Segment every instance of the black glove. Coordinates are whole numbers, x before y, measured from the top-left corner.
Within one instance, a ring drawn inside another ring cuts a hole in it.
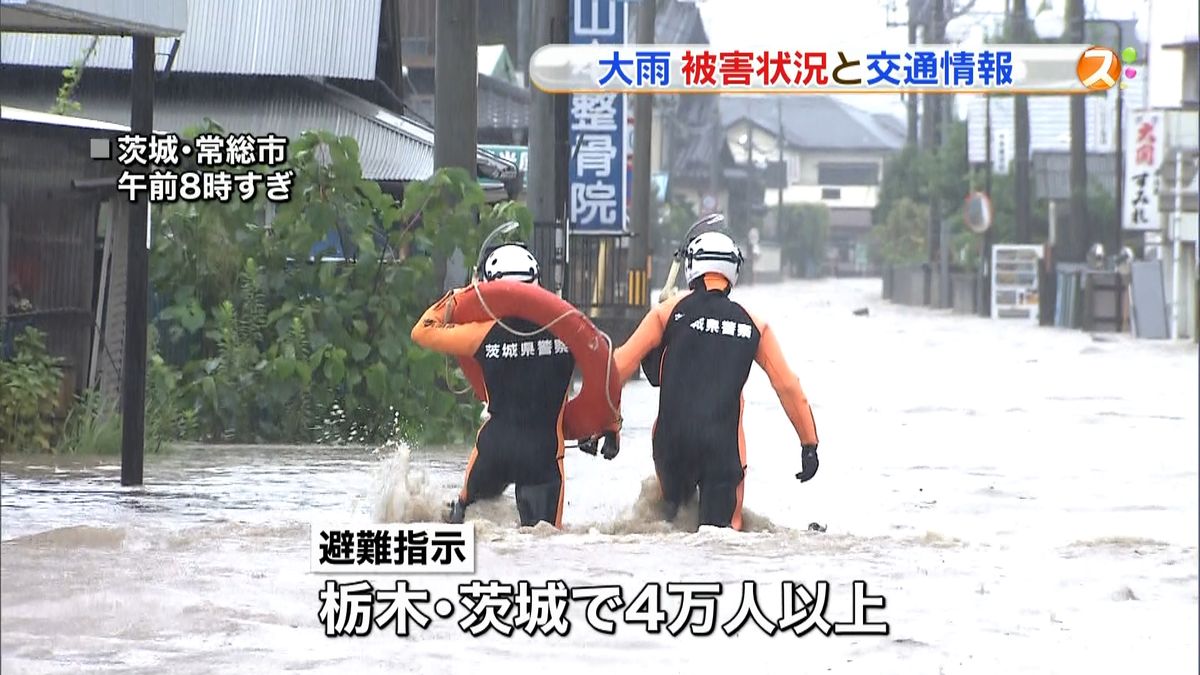
[[[802,446],[802,470],[796,474],[796,478],[802,482],[806,482],[814,477],[817,472],[819,465],[819,461],[817,453],[817,445],[810,445]]]
[[[612,460],[619,452],[619,438],[615,432],[606,432],[601,435],[578,441],[578,448],[585,453],[595,456],[598,450],[603,457],[607,460]]]
[[[611,460],[617,456],[619,452],[619,437],[617,433],[610,431],[603,434],[603,444],[601,450],[601,455],[607,460]]]
[[[597,453],[600,436],[595,436],[593,437],[579,440],[577,445],[578,449],[587,454],[595,456]]]

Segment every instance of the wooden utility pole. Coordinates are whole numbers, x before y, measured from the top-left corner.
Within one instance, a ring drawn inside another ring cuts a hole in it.
[[[938,152],[942,141],[941,125],[942,121],[942,96],[933,94],[925,94],[923,98],[922,132],[924,136],[923,146],[927,151]],[[927,230],[927,260],[932,265],[938,264],[941,244],[941,224],[942,214],[940,197],[936,184],[930,186],[930,217]],[[933,8],[926,32],[924,43],[938,45],[944,43],[945,17],[945,0],[933,0]]]
[[[630,245],[629,271],[631,280],[636,279],[637,297],[632,298],[636,306],[648,306],[650,297],[649,280],[651,245],[650,238],[653,201],[650,168],[653,121],[653,96],[649,94],[633,94],[635,127],[634,131],[633,202],[632,217],[633,235]],[[653,44],[655,37],[656,0],[641,0],[638,4],[636,35],[638,44]]]
[[[402,114],[406,89],[402,52],[402,19],[399,5],[402,0],[385,0],[381,6],[380,27],[380,39],[384,46],[381,50],[378,71],[380,78],[394,97],[384,106]]]
[[[1017,239],[1019,243],[1027,244],[1032,242],[1031,219],[1030,138],[1030,126],[1028,96],[1019,94],[1013,97],[1014,113],[1014,193]],[[1012,0],[1012,43],[1023,44],[1029,40],[1026,0]]]
[[[918,104],[919,96],[912,93],[906,94],[907,131],[906,144],[916,148],[918,141]],[[908,19],[907,23],[908,41],[909,46],[917,44],[918,25],[920,24],[920,14],[918,4],[923,0],[908,0]]]
[[[1070,193],[1067,235],[1063,242],[1062,253],[1055,257],[1064,262],[1084,262],[1089,238],[1086,188],[1087,184],[1086,149],[1086,95],[1074,95],[1070,97]],[[1070,35],[1069,41],[1078,44],[1085,41],[1084,0],[1068,0],[1067,9],[1068,28]]]
[[[561,162],[560,135],[569,145],[568,130],[564,125],[561,129],[560,99],[566,100],[568,95],[555,95],[546,93],[530,84],[531,108],[529,128],[528,191],[527,200],[536,228],[553,230],[555,234],[554,251],[535,250],[534,253],[545,270],[555,269],[557,274],[543,274],[543,286],[557,290],[566,297],[566,264],[569,242],[562,218],[565,201],[560,185],[567,169]],[[531,4],[532,22],[529,56],[541,47],[550,44],[567,42],[568,0],[544,0]]]
[[[150,205],[146,194],[142,193],[129,210],[124,349],[122,364],[122,443],[121,484],[127,486],[138,486],[143,484],[145,425],[145,392],[147,359],[148,303],[149,297],[147,240]],[[131,80],[131,134],[149,138],[153,131],[153,113],[155,58],[155,40],[154,36],[134,35]],[[133,166],[129,170],[147,172],[147,168]]]
[[[477,50],[477,0],[439,0],[436,5],[435,84],[435,164],[436,168],[457,167],[466,170],[471,177],[477,176]]]

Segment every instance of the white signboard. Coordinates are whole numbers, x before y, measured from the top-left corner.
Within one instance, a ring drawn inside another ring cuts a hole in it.
[[[1127,137],[1125,145],[1125,180],[1122,220],[1124,229],[1136,231],[1160,231],[1162,227],[1161,215],[1158,209],[1160,186],[1159,169],[1163,160],[1164,140],[1163,114],[1156,111],[1143,111],[1134,114],[1127,128]]]

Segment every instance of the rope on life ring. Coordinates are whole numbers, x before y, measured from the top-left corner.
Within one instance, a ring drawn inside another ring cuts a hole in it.
[[[483,284],[476,283],[456,293],[454,322],[461,323],[490,319],[514,335],[521,337],[533,337],[553,329],[569,318],[576,317],[581,320],[580,330],[590,329],[590,335],[582,339],[578,330],[572,333],[553,333],[577,350],[581,347],[589,353],[599,352],[602,343],[608,348],[605,353],[603,399],[612,418],[603,429],[584,429],[588,435],[608,430],[618,431],[622,424],[620,409],[620,382],[614,383],[613,343],[610,336],[596,328],[588,316],[573,306],[548,320],[540,320],[538,309],[549,309],[549,305],[565,305],[565,301],[539,286],[514,282],[488,282],[485,295]],[[579,395],[571,399],[568,405],[567,418],[576,418],[575,409],[595,398],[591,388],[597,385],[594,371],[590,378],[587,373],[591,369],[585,367],[584,385]],[[482,369],[473,358],[460,358],[459,363],[480,400],[485,400],[485,393],[482,389]],[[519,330],[504,321],[502,316],[519,317],[533,322],[539,326],[530,331]],[[479,312],[474,312],[461,301],[468,292],[478,302]],[[585,415],[589,427],[596,427],[598,422]],[[503,306],[496,309],[498,299]],[[486,296],[496,296],[490,302]]]

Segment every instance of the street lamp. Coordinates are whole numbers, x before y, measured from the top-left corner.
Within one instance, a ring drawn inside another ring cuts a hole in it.
[[[1124,181],[1124,147],[1123,102],[1122,88],[1119,84],[1116,88],[1116,151],[1115,172],[1116,182],[1115,189],[1116,221],[1115,228],[1111,235],[1113,239],[1111,250],[1114,256],[1121,251],[1123,226],[1122,220]],[[1044,5],[1034,19],[1034,27],[1038,37],[1044,40],[1060,40],[1065,30],[1065,18],[1060,12]],[[1083,19],[1084,25],[1093,24],[1101,24],[1115,26],[1117,34],[1118,50],[1125,44],[1122,22],[1110,19]]]

